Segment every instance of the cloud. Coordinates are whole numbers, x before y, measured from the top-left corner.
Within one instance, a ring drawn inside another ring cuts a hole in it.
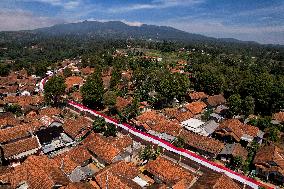
[[[152,0],[151,3],[145,4],[131,4],[126,6],[118,7],[113,7],[109,9],[109,12],[116,13],[133,11],[137,10],[150,9],[161,9],[173,7],[178,6],[186,6],[198,4],[204,1],[202,0]]]
[[[63,8],[68,10],[69,9],[73,9],[77,8],[81,4],[81,0],[71,0],[73,1],[67,0],[23,0],[26,2],[37,2],[49,4],[53,6],[56,6],[63,7]]]
[[[46,17],[39,17],[34,15],[30,12],[18,9],[19,10],[13,10],[4,9],[0,10],[0,31],[9,31],[22,30],[26,30],[44,27],[51,26],[55,24],[61,23],[65,22],[63,21],[65,20]]]
[[[195,17],[187,16],[189,17],[184,17],[180,18],[170,19],[157,23],[152,24],[166,25],[170,26],[192,33],[198,33],[214,37],[234,37],[243,40],[253,40],[258,41],[262,43],[273,43],[284,44],[284,35],[283,37],[284,29],[284,24],[280,25],[270,26],[246,25],[235,25],[229,24],[231,25],[224,24],[223,20],[214,18],[208,19],[199,19]],[[282,32],[282,37],[280,36]]]

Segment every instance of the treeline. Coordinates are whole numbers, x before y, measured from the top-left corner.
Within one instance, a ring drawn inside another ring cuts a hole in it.
[[[227,55],[221,54],[217,56],[207,55],[198,53],[194,53],[191,58],[192,64],[191,70],[193,71],[194,77],[194,88],[199,91],[204,91],[210,95],[215,94],[224,93],[225,97],[229,99],[229,103],[234,104],[250,104],[254,111],[248,111],[249,113],[253,113],[265,115],[271,115],[272,112],[276,112],[284,108],[284,81],[283,62],[274,60],[270,57],[251,57],[243,55],[242,56],[236,55]],[[238,106],[240,107],[235,109],[235,115],[241,115],[243,110],[243,106]]]

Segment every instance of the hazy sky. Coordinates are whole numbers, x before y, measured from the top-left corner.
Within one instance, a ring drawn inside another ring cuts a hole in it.
[[[198,33],[216,37],[231,37],[243,40],[250,40],[257,41],[261,43],[269,43],[284,44],[284,0],[130,0],[34,0],[0,0],[0,30],[15,30],[30,29],[47,26],[59,23],[74,22],[85,20],[97,20],[101,21],[116,20],[120,20],[131,25],[140,25],[141,23],[172,26],[179,29],[193,33]]]

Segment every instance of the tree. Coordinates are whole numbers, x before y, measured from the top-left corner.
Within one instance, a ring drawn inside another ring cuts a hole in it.
[[[223,91],[224,85],[225,80],[223,75],[220,73],[207,70],[205,70],[205,71],[197,73],[196,78],[195,86],[196,90],[201,91],[203,91],[211,95],[215,94],[219,94]]]
[[[106,123],[104,118],[100,117],[96,117],[96,118],[93,122],[93,128],[94,132],[99,133],[101,133],[105,131],[106,130],[105,127]]]
[[[103,101],[104,105],[109,106],[114,106],[116,104],[116,100],[117,96],[115,92],[113,91],[108,91],[104,93],[103,97]]]
[[[65,78],[72,76],[72,70],[68,67],[63,70],[63,74]]]
[[[22,115],[22,111],[20,106],[16,104],[12,104],[10,105],[6,104],[4,107],[5,111],[7,112],[11,112],[18,116],[21,116]]]
[[[103,98],[104,91],[103,80],[102,82],[101,72],[97,71],[92,74],[92,75],[88,77],[85,83],[81,88],[81,92],[83,100],[83,104],[89,107],[95,107],[93,108],[101,107]]]
[[[277,127],[273,127],[273,126],[269,128],[267,132],[268,134],[267,139],[268,141],[277,142],[279,139],[279,134],[280,132],[278,128]]]
[[[174,140],[173,145],[179,148],[184,148],[185,144],[185,140],[183,138],[179,137],[178,137]]]
[[[159,156],[161,152],[161,148],[158,147],[156,150],[153,148],[154,147],[149,145],[145,147],[140,151],[139,155],[139,159],[143,161],[154,160]]]
[[[44,96],[45,100],[48,104],[57,105],[58,105],[59,102],[62,95],[65,93],[66,85],[63,78],[60,76],[54,76],[48,80],[44,86]]]
[[[234,170],[239,170],[243,165],[243,161],[242,157],[238,156],[234,157],[231,159],[229,167]]]
[[[229,112],[229,116],[232,117],[235,115],[240,115],[242,112],[242,103],[241,96],[238,94],[233,94],[235,95],[231,95],[228,99]]]
[[[119,83],[121,79],[121,73],[118,69],[114,69],[112,72],[111,76],[110,85],[110,89],[112,89],[116,88]]]
[[[254,114],[255,105],[254,102],[254,98],[251,96],[247,96],[243,101],[243,111],[244,115],[248,116],[249,115]]]
[[[111,123],[106,123],[106,128],[103,135],[107,137],[111,136],[115,137],[117,134],[117,129],[115,125]]]

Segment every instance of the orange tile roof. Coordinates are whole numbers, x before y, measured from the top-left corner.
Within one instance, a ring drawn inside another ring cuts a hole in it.
[[[203,92],[192,92],[194,93],[190,93],[189,95],[192,100],[195,100],[204,99],[208,97],[208,95]]]
[[[207,101],[209,105],[214,106],[220,105],[226,103],[226,100],[222,94],[218,94],[220,95],[216,95],[210,96],[208,97]]]
[[[165,114],[170,118],[174,118],[178,120],[180,122],[182,122],[189,119],[193,117],[193,115],[188,109],[184,108],[167,108],[165,109],[164,110]]]
[[[104,174],[99,175],[101,176],[100,177],[96,177],[96,179],[99,184],[101,188],[116,189],[120,188],[123,189],[142,189],[139,185],[130,179],[128,179],[122,176],[113,174],[112,172],[108,172]]]
[[[141,125],[147,124],[147,126],[145,129],[153,130],[157,132],[170,134],[174,136],[178,135],[182,127],[180,125],[177,121],[171,121],[167,120],[165,116],[159,114],[155,111],[147,111],[149,112],[145,112],[136,118],[138,124],[143,124]]]
[[[83,85],[84,83],[83,78],[79,76],[70,76],[72,77],[67,77],[65,80],[66,88],[69,89],[73,87],[75,85]]]
[[[0,130],[2,127],[9,126],[15,126],[19,124],[20,122],[20,120],[16,118],[15,117],[13,113],[9,113],[9,112],[7,113],[3,113],[5,114],[0,115]]]
[[[29,125],[19,125],[14,127],[5,129],[0,129],[0,143],[4,143],[18,139],[26,137],[30,135],[29,130],[30,132],[30,129]]]
[[[204,108],[206,108],[207,105],[203,102],[201,101],[196,101],[198,102],[193,102],[185,105],[186,108],[191,111],[194,115],[198,114],[202,112]]]
[[[284,122],[284,112],[279,112],[274,114],[273,115],[272,117],[274,117],[272,118],[280,122]]]
[[[107,138],[96,133],[97,134],[92,134],[88,136],[87,141],[89,141],[86,145],[89,150],[93,153],[95,154],[101,159],[107,163],[112,163],[113,159],[122,152],[123,152],[126,147],[131,145],[132,144],[132,140],[131,138],[127,136],[114,138],[110,137]]]
[[[3,152],[6,159],[12,156],[17,155],[24,152],[34,149],[39,148],[39,144],[37,139],[35,138],[37,137],[32,137],[30,138],[29,138],[17,141],[17,142],[10,143],[2,146]]]
[[[217,173],[213,172],[210,172],[201,176],[195,183],[192,187],[192,189],[241,189],[237,183],[236,183],[229,177],[224,174]]]
[[[240,141],[241,137],[245,134],[249,135],[253,137],[256,137],[260,129],[254,126],[248,125],[242,123],[237,119],[229,119],[224,121],[223,121],[216,130],[216,133],[218,133],[222,135],[231,135],[236,141]]]
[[[115,107],[120,111],[121,111],[126,107],[132,103],[132,98],[130,98],[126,99],[119,96],[116,98],[116,102]]]
[[[73,92],[71,95],[73,100],[74,99],[76,101],[82,101],[82,96],[80,92],[78,91]]]
[[[65,187],[63,188],[66,189],[100,189],[96,187],[95,187],[89,183],[83,182],[79,182],[75,183],[70,183]]]
[[[26,181],[30,188],[34,188],[49,189],[56,185],[67,185],[69,181],[67,179],[65,176],[59,169],[54,161],[55,160],[50,159],[49,160],[47,156],[36,156],[32,155],[27,158],[24,162],[24,163],[19,166],[15,167],[14,171],[9,174],[8,177],[11,184],[12,188],[16,188],[19,184]]]
[[[80,70],[82,74],[87,75],[89,75],[93,73],[95,69],[94,68],[90,68],[88,65],[87,67],[83,68]]]
[[[194,147],[194,148],[202,150],[206,152],[209,152],[216,155],[224,148],[224,143],[221,142],[215,139],[203,136],[190,132],[191,131],[182,130],[181,135],[180,133],[181,138],[185,139],[186,143],[190,146]]]
[[[276,166],[264,166],[269,172],[270,170],[270,168],[277,167],[282,174],[284,174],[284,158],[283,160],[284,154],[284,150],[280,148],[275,145],[268,145],[259,149],[256,154],[253,163],[256,164],[261,164],[266,165],[270,163],[270,162],[274,162],[278,165]]]
[[[59,115],[61,113],[61,109],[57,108],[47,107],[48,108],[40,109],[39,114],[42,116],[46,115],[47,116],[51,117],[55,115]]]
[[[159,156],[156,160],[152,160],[147,163],[145,167],[146,170],[152,174],[156,176],[164,182],[167,183],[176,183],[183,179],[185,179],[189,182],[192,182],[194,178],[194,177],[191,173],[175,163],[163,157]]]
[[[14,103],[19,105],[23,107],[23,106],[34,105],[38,105],[44,102],[44,100],[43,96],[8,96],[4,98],[4,102],[7,103]]]
[[[90,130],[92,126],[92,122],[84,117],[80,116],[79,118],[75,119],[70,119],[70,118],[65,121],[63,125],[63,128],[65,132],[66,133],[70,136],[74,138],[75,138],[81,134],[83,132]]]

